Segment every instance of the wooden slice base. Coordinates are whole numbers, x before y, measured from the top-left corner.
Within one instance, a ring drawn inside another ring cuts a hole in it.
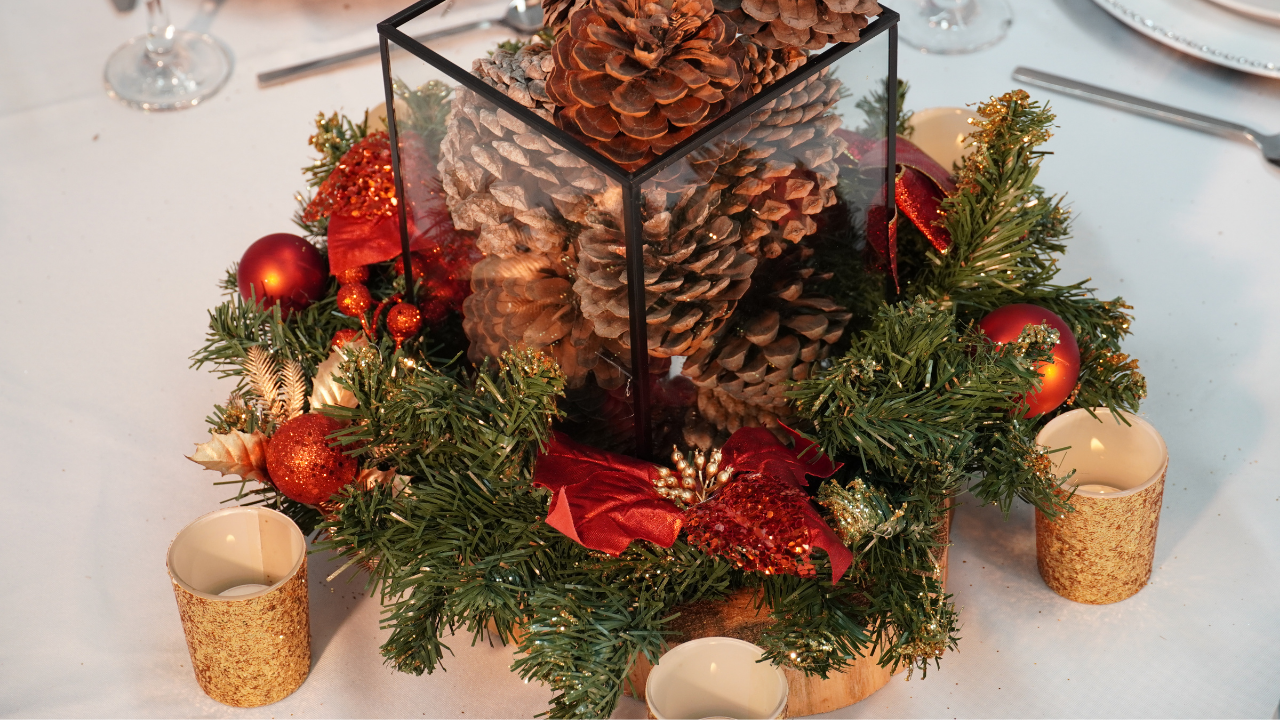
[[[891,677],[889,670],[877,664],[878,656],[859,659],[843,672],[830,675],[826,680],[789,668],[783,668],[789,684],[789,699],[784,717],[797,717],[827,712],[853,704],[867,697],[885,685]],[[668,639],[668,644],[673,647],[687,641],[703,637],[731,637],[758,644],[762,632],[771,624],[768,608],[756,609],[756,591],[742,590],[723,601],[701,602],[678,608],[681,615],[670,623],[680,634]],[[630,673],[628,688],[640,701],[645,699],[644,691],[652,665],[641,655]]]
[[[888,669],[879,665],[879,654],[855,660],[847,669],[824,679],[784,667],[789,686],[789,698],[784,717],[800,717],[823,713],[849,706],[866,698],[888,683],[892,675]],[[768,608],[757,609],[757,591],[744,589],[721,601],[703,601],[678,608],[679,615],[670,625],[677,633],[667,639],[670,647],[698,638],[719,636],[735,638],[758,644],[761,635],[771,622]],[[624,692],[644,701],[647,678],[653,665],[643,656],[639,656],[624,687]],[[953,512],[948,512],[944,521],[941,540],[944,546],[940,567],[940,580],[946,586],[949,532]]]

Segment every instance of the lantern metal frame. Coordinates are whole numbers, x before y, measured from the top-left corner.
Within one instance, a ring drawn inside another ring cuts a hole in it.
[[[834,44],[795,70],[704,127],[660,157],[633,172],[625,170],[566,131],[534,113],[486,82],[440,55],[401,29],[404,25],[450,0],[422,0],[377,24],[387,112],[387,122],[397,197],[405,197],[397,132],[391,59],[391,42],[495,106],[511,114],[571,152],[620,185],[623,192],[630,330],[632,339],[647,337],[644,297],[641,213],[643,185],[657,174],[823,70],[887,32],[888,41],[886,92],[894,98],[897,83],[898,13],[887,7],[861,31],[859,42]],[[633,413],[636,440],[635,457],[652,458],[652,430],[650,420],[650,392],[646,383],[634,382]],[[894,203],[896,171],[895,145],[897,118],[896,102],[889,102],[886,120],[886,151],[884,171],[886,218],[895,217]],[[411,298],[413,290],[407,202],[400,202],[399,219],[407,293]],[[649,357],[646,341],[631,341],[631,376],[648,377]]]

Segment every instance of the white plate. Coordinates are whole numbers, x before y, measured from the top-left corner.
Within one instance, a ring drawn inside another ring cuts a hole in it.
[[[1280,22],[1280,0],[1209,0],[1227,8],[1273,22]]]
[[[1226,67],[1267,77],[1280,78],[1280,28],[1248,18],[1201,0],[1093,0],[1102,8],[1140,33],[1177,50]],[[1247,0],[1250,4],[1261,5],[1264,0]]]

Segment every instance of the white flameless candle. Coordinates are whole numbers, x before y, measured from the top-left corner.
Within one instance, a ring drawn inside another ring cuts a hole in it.
[[[237,597],[252,594],[268,588],[270,586],[255,583],[239,585],[223,591],[219,593],[219,597]]]
[[[297,689],[309,674],[311,657],[306,566],[306,539],[293,521],[277,511],[259,507],[240,507],[214,511],[194,521],[179,533],[170,546],[167,564],[197,682],[209,697],[233,707],[258,707],[279,701]]]
[[[979,117],[969,109],[940,107],[916,111],[909,121],[914,130],[910,140],[915,145],[949,171],[971,152],[972,144],[967,137],[975,128],[968,120]]]
[[[1168,458],[1167,447],[1157,431],[1148,422],[1125,412],[1118,417],[1104,408],[1095,408],[1092,414],[1084,409],[1072,410],[1050,421],[1037,436],[1037,445],[1052,449],[1068,448],[1049,455],[1055,474],[1076,488],[1070,502],[1074,510],[1050,518],[1037,513],[1037,565],[1047,585],[1060,595],[1078,602],[1102,604],[1120,601],[1141,590],[1150,576]]]
[[[785,709],[789,691],[786,675],[777,665],[759,662],[764,652],[759,647],[738,639],[723,637],[705,637],[678,645],[662,657],[649,676],[646,685],[646,701],[653,717],[663,720],[670,718],[737,718],[741,720],[779,718]]]

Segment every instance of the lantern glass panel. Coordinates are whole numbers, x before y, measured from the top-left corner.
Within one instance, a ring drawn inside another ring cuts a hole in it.
[[[893,153],[895,14],[887,10],[864,31],[860,43],[831,46],[643,168],[626,171],[558,127],[542,84],[552,68],[550,53],[461,59],[456,41],[415,40],[405,29],[421,29],[424,12],[438,12],[439,0],[426,0],[380,25],[407,244],[420,268],[423,312],[445,337],[450,321],[473,363],[518,347],[539,349],[557,360],[568,382],[560,428],[582,443],[639,456],[719,443],[739,427],[761,425],[777,430],[788,414],[787,383],[808,377],[840,346],[853,313],[838,302],[840,284],[861,273],[867,234],[887,233],[892,177],[885,168]],[[459,318],[426,310],[449,293],[467,294]]]

